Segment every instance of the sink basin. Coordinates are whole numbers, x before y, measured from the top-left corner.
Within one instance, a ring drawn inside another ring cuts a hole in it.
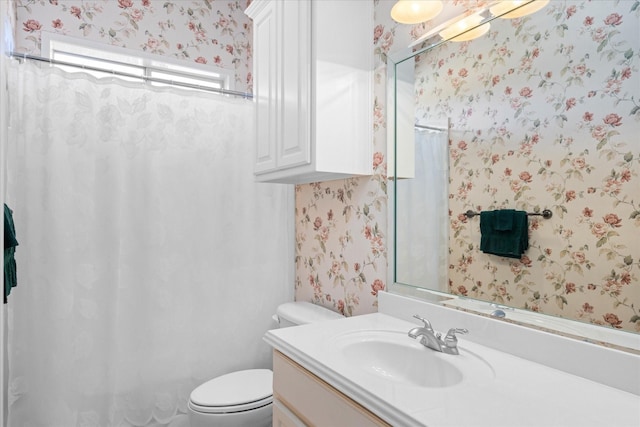
[[[414,387],[438,388],[451,387],[467,382],[481,383],[493,379],[494,373],[490,365],[481,357],[461,346],[459,355],[449,355],[426,348],[417,341],[409,337],[406,332],[369,330],[343,334],[336,338],[335,346],[344,362],[366,374],[383,380]]]

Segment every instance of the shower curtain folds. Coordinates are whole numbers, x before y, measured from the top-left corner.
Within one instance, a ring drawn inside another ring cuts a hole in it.
[[[253,183],[251,150],[253,122],[251,101],[167,88],[156,90],[145,85],[103,80],[15,61],[9,68],[10,125],[8,151],[8,202],[14,211],[21,249],[16,253],[21,272],[9,308],[9,426],[187,426],[186,407],[190,390],[207,379],[235,369],[270,366],[270,351],[260,338],[271,326],[270,317],[277,304],[291,297],[292,256],[290,243],[293,206],[292,187]]]

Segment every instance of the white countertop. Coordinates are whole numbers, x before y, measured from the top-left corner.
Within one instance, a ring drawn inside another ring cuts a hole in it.
[[[474,354],[480,355],[492,368],[492,379],[475,382],[463,382],[450,387],[438,388],[421,387],[398,383],[373,375],[346,362],[335,344],[347,334],[362,331],[391,331],[404,333],[417,325],[382,313],[371,314],[270,331],[264,337],[269,344],[394,426],[536,426],[595,426],[640,427],[640,396],[492,349],[459,337],[460,356],[438,353],[441,357],[460,358],[457,363]],[[407,340],[416,342],[407,336]]]

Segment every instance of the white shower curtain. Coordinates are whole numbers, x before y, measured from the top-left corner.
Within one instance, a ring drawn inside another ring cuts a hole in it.
[[[448,232],[449,156],[448,131],[438,131],[415,129],[415,176],[409,179],[399,179],[396,188],[397,207],[396,212],[396,280],[400,283],[441,291],[448,291]]]
[[[17,231],[18,286],[9,296],[9,423],[10,427],[186,426],[186,402],[193,387],[207,379],[231,370],[270,366],[270,350],[260,337],[273,325],[270,317],[279,303],[292,298],[292,232],[293,192],[291,186],[254,184],[252,173],[252,102],[176,89],[153,89],[148,86],[96,79],[27,63],[10,65],[10,135],[8,147],[8,203],[13,210]]]

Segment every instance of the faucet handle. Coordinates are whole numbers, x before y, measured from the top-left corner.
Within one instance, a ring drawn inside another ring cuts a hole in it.
[[[459,334],[466,334],[469,332],[467,329],[461,328],[452,328],[450,329],[449,329],[444,339],[445,343],[446,342],[456,343],[457,341],[456,333]]]
[[[456,355],[460,353],[457,347],[458,340],[457,339],[456,334],[464,334],[468,333],[468,329],[456,328],[450,328],[446,335],[442,341],[444,345],[441,350],[446,353]]]
[[[416,313],[413,317],[417,319],[422,321],[424,324],[424,326],[427,330],[432,331],[433,331],[430,321],[422,317],[417,314]]]

